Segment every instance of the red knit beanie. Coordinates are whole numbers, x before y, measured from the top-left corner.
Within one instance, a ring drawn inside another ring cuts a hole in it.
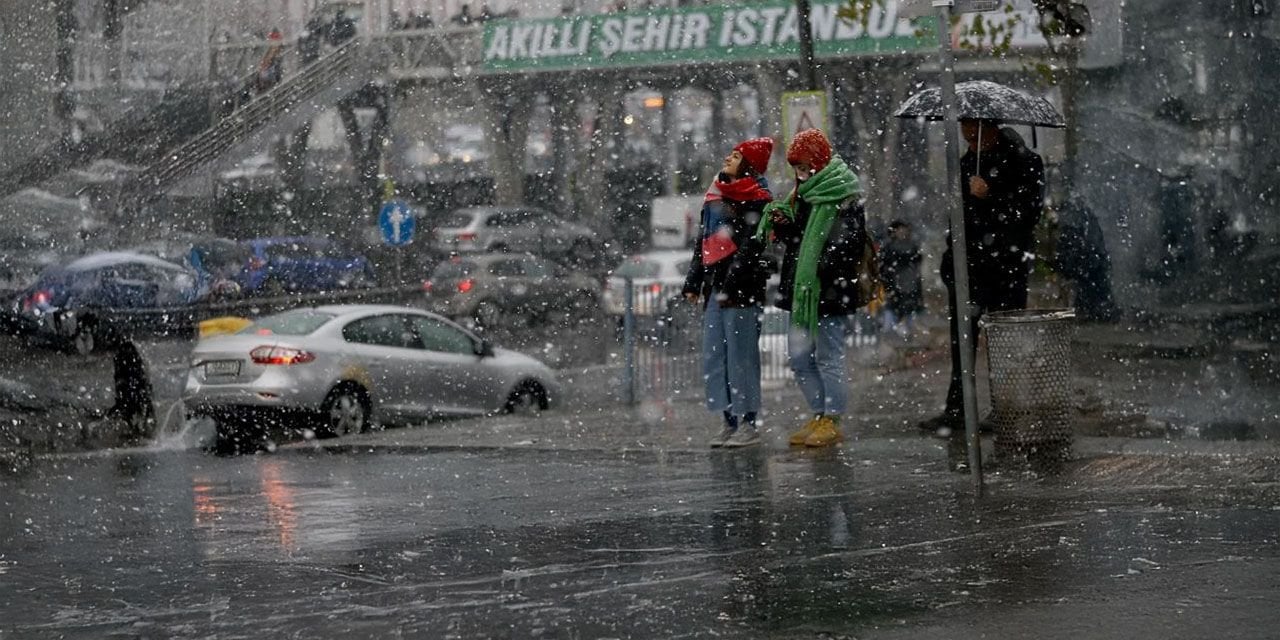
[[[832,156],[832,151],[830,143],[826,136],[818,129],[807,129],[797,133],[791,142],[787,150],[786,159],[788,163],[807,162],[815,172],[823,169],[829,162]]]
[[[755,174],[762,175],[766,173],[768,165],[773,149],[773,139],[766,137],[760,137],[747,140],[734,147],[734,150],[740,152],[747,164]]]

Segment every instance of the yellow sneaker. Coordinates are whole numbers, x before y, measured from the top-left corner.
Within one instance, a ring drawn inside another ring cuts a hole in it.
[[[806,440],[820,421],[821,417],[815,416],[803,425],[800,429],[789,436],[789,444],[792,446],[804,446]]]
[[[813,429],[804,440],[803,443],[806,447],[826,447],[841,442],[844,438],[837,426],[837,422],[831,418],[825,416],[819,419]]]

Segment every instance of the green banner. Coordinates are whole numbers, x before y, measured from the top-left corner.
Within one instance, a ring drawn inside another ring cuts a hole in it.
[[[574,16],[537,20],[496,20],[486,24],[484,38],[484,70],[493,72],[508,71],[582,69],[736,61],[752,61],[793,58],[799,55],[797,11],[791,0],[775,0],[767,2],[719,5],[695,8],[646,10],[614,14]],[[898,18],[896,1],[874,10],[867,27],[839,18],[837,12],[845,3],[838,0],[816,0],[812,3],[811,20],[816,57],[831,57],[878,53],[915,51],[929,48],[934,39],[926,34],[917,38],[917,26]]]

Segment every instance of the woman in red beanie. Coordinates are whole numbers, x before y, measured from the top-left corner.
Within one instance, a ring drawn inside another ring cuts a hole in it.
[[[762,263],[763,244],[753,237],[765,206],[772,198],[764,178],[774,143],[768,138],[756,138],[740,143],[725,157],[722,169],[706,193],[700,221],[700,231],[683,290],[686,299],[704,304],[703,367],[708,410],[723,414],[724,426],[711,442],[712,447],[743,447],[760,443],[755,420],[761,404],[759,334],[768,272]]]

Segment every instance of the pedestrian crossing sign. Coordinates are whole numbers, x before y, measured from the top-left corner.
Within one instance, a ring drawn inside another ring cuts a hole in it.
[[[783,149],[789,147],[791,141],[799,131],[812,128],[819,129],[829,134],[830,129],[829,122],[827,93],[822,91],[807,91],[803,92],[787,92],[782,94]]]

